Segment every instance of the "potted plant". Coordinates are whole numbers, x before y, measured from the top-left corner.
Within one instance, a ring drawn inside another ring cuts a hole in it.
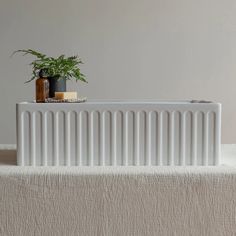
[[[43,72],[49,81],[49,97],[54,97],[55,90],[56,91],[62,92],[66,91],[66,80],[76,79],[74,80],[79,81],[87,82],[84,73],[83,75],[80,71],[79,65],[83,63],[78,56],[74,56],[66,57],[65,55],[61,55],[55,58],[46,56],[46,55],[31,49],[26,49],[28,50],[22,49],[24,50],[17,50],[12,54],[19,53],[23,53],[23,55],[31,55],[37,58],[29,64],[32,66],[32,78],[25,83],[30,82],[38,77],[40,72],[44,71]]]

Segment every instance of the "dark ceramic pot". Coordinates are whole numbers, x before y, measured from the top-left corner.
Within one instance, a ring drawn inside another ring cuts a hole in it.
[[[48,77],[49,85],[49,97],[51,98],[55,97],[55,92],[65,92],[66,90],[66,80],[65,78],[55,77]]]

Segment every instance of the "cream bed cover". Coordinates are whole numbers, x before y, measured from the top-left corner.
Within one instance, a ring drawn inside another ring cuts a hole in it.
[[[0,158],[0,236],[55,235],[70,236],[74,235],[87,236],[147,236],[151,235],[170,236],[196,236],[231,236],[236,235],[236,145],[224,145],[223,150],[223,165],[219,167],[108,167],[46,167],[15,167],[15,151],[1,151]]]

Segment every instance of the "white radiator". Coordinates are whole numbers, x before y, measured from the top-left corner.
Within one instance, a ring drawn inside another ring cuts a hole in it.
[[[47,104],[26,102],[17,104],[17,165],[34,166],[105,166],[109,165],[118,166],[136,166],[145,165],[149,166],[172,165],[218,165],[220,160],[221,118],[221,105],[214,103],[192,102],[176,102],[154,101],[139,102],[125,101],[90,101],[83,103],[72,103],[68,104],[56,103]]]

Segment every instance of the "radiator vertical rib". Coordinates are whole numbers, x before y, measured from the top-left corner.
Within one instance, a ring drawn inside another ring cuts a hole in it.
[[[181,113],[181,119],[180,130],[181,128],[180,135],[180,146],[181,144],[180,149],[180,165],[186,165],[186,112],[182,112],[184,113]]]
[[[192,165],[197,165],[197,134],[198,136],[197,123],[198,113],[196,112],[194,113],[192,113]]]
[[[105,116],[105,112],[102,112],[100,116],[100,146],[101,144],[100,149],[100,164],[101,166],[105,166],[105,148],[106,150],[105,143],[105,121],[106,123]]]
[[[115,166],[117,165],[117,112],[114,112],[112,118],[112,132],[113,130],[112,135],[112,165]]]
[[[59,114],[58,112],[54,112],[53,115],[53,125],[54,123],[53,129],[54,133],[53,131],[53,140],[54,142],[53,141],[54,149],[53,147],[54,153],[54,157],[53,161],[55,166],[59,166]],[[42,137],[44,140],[44,135]],[[46,115],[45,117],[43,117],[45,120]],[[45,134],[46,136],[46,133]]]
[[[135,153],[135,157],[134,164],[135,166],[139,166],[140,164],[140,114],[141,113],[137,112],[135,114],[135,119],[134,123],[135,121],[134,135],[135,143],[134,141],[135,145],[134,144],[135,151],[134,149]]]
[[[129,116],[127,115],[129,115],[127,111],[123,113],[123,132],[124,138],[123,136],[124,144],[123,142],[124,147],[123,145],[124,157],[123,164],[126,166],[128,166],[128,139],[129,123],[129,118],[128,120]]]
[[[203,122],[204,129],[203,136],[204,134],[203,139],[203,165],[208,165],[208,147],[209,139],[208,141],[209,136],[207,135],[209,135],[209,131],[208,116],[208,112],[205,112],[204,115],[204,124]]]
[[[78,148],[79,150],[78,165],[81,166],[83,165],[83,160],[82,162],[83,154],[83,134],[82,129],[83,125],[82,120],[82,113],[79,113],[79,135],[78,140],[79,138],[79,144]]]
[[[162,166],[163,164],[163,112],[158,112],[158,126],[157,124],[158,128],[157,141],[157,148],[158,156],[157,165],[158,165]]]
[[[89,124],[88,129],[89,137],[88,141],[89,141],[88,147],[89,145],[89,161],[88,165],[91,166],[95,165],[94,164],[94,113],[92,112],[88,114],[89,118]]]
[[[214,164],[217,165],[221,164],[220,163],[221,149],[221,116],[220,116],[216,114],[215,115],[215,123],[214,125],[215,135],[214,139],[215,138],[214,152],[215,160]]]
[[[35,130],[36,132],[35,117],[35,112],[31,112],[33,113],[30,113],[30,157],[31,165],[34,166],[36,165],[36,137]]]
[[[47,148],[48,143],[47,128],[47,112],[43,113],[42,112],[40,117],[42,121],[42,127],[41,125],[42,131],[41,131],[42,133],[41,137],[42,147],[42,164],[43,166],[47,166],[48,164],[47,156],[47,152],[48,146]],[[55,130],[57,130],[56,128]]]
[[[25,164],[25,158],[26,158],[24,150],[25,143],[24,142],[25,138],[24,129],[24,116],[25,112],[19,112],[18,106],[17,108],[17,165],[22,166],[26,165]]]
[[[152,116],[151,112],[147,112],[146,115],[146,156],[147,160],[146,161],[146,165],[151,166],[152,154],[152,144],[151,146],[152,136],[151,134],[152,130]]]
[[[175,114],[174,112],[170,112],[169,115],[169,165],[173,166],[174,164],[174,146],[175,134],[174,132],[175,128],[174,124],[175,126],[174,120],[175,122]]]
[[[70,129],[70,112],[67,112],[65,115],[65,124],[64,122],[65,130],[64,142],[65,144],[65,156],[66,166],[70,166],[71,165],[70,154],[70,141],[71,143],[70,136],[71,138]]]

